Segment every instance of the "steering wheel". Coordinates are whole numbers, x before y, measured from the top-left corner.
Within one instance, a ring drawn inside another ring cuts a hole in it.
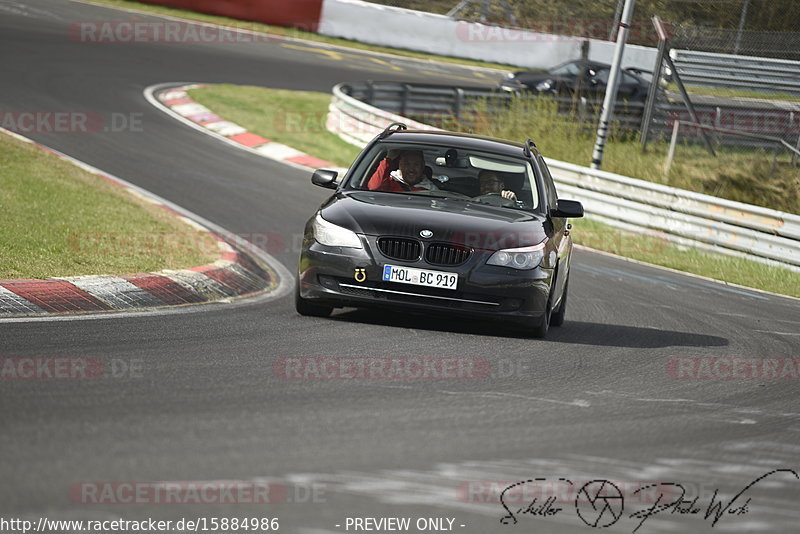
[[[513,207],[517,206],[516,200],[504,198],[501,193],[497,192],[493,192],[474,197],[474,200],[480,202],[496,206]]]

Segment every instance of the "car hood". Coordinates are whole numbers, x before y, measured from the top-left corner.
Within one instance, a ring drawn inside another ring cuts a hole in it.
[[[478,249],[492,250],[534,245],[542,242],[546,236],[544,228],[545,220],[544,216],[525,211],[511,209],[460,200],[435,198],[397,193],[359,191],[335,194],[321,207],[321,215],[325,220],[359,233],[372,236],[399,236],[419,238],[421,230],[430,230],[433,234],[429,241],[443,241],[466,245]]]

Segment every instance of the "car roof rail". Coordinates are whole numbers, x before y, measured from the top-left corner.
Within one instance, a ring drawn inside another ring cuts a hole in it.
[[[528,157],[532,156],[534,151],[538,151],[535,142],[531,138],[527,138],[523,150],[524,155]]]
[[[381,134],[379,134],[379,138],[382,139],[386,137],[392,133],[396,131],[407,130],[407,126],[403,123],[397,122],[393,122],[385,128]]]

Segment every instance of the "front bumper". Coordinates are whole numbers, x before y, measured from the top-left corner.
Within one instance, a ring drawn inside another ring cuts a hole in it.
[[[485,264],[491,253],[475,250],[467,262],[458,266],[431,265],[422,260],[411,262],[399,261],[384,257],[378,250],[373,238],[367,238],[369,245],[366,249],[347,249],[323,246],[312,240],[306,241],[301,255],[298,279],[300,296],[317,303],[337,307],[365,307],[398,308],[426,312],[527,322],[541,318],[545,311],[551,285],[552,270],[539,267],[525,271]],[[456,290],[419,286],[382,280],[383,267],[387,264],[458,273],[459,280]],[[356,278],[357,269],[364,273]]]

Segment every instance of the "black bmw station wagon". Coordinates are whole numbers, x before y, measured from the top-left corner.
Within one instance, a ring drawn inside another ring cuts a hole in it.
[[[584,215],[580,202],[559,199],[547,165],[532,140],[520,143],[460,133],[409,130],[396,122],[370,142],[340,181],[335,171],[317,169],[312,176],[313,184],[335,190],[306,224],[295,296],[296,308],[301,315],[327,316],[337,307],[391,307],[430,313],[496,319],[519,326],[535,337],[544,337],[549,327],[563,324],[566,308],[572,246],[567,219]]]

